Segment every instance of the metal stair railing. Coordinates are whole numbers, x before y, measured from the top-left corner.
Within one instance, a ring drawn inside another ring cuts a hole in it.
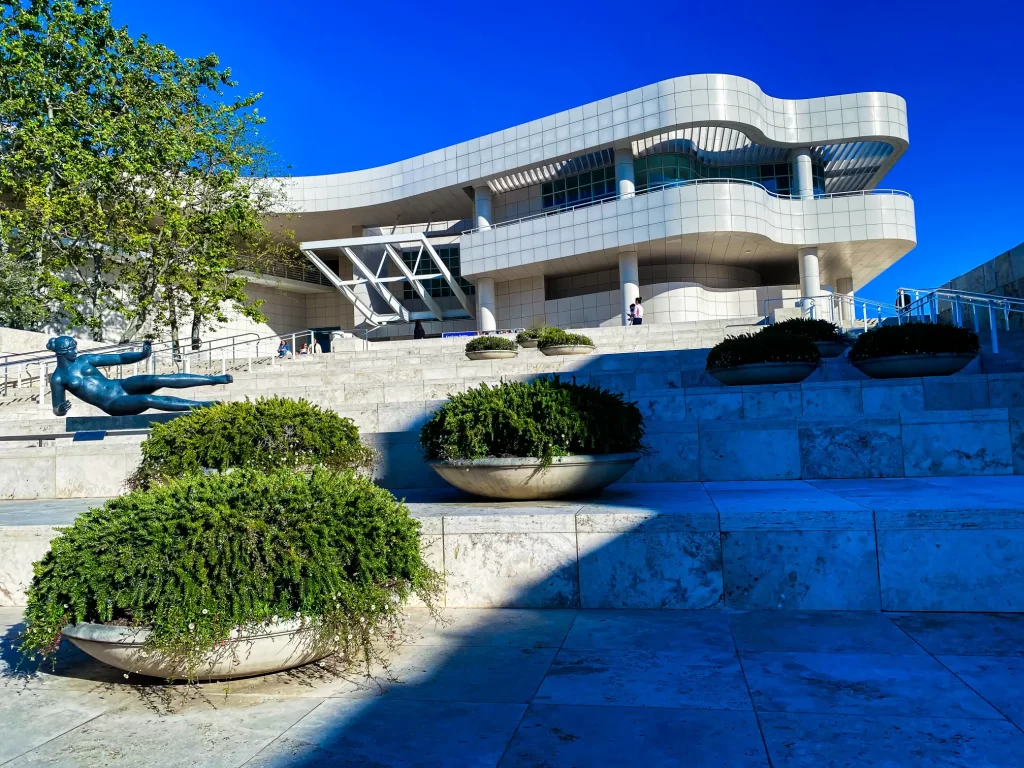
[[[986,319],[993,353],[999,354],[998,327],[997,317],[1001,312],[1005,330],[1010,330],[1010,314],[1024,314],[1024,299],[1014,297],[941,288],[937,289],[901,288],[905,295],[912,298],[906,306],[900,309],[903,316],[937,323],[944,314],[943,303],[949,305],[947,309],[951,322],[960,327],[965,327],[965,314],[970,314],[972,330],[980,334],[983,329],[982,318]]]
[[[814,296],[780,297],[765,299],[763,303],[763,316],[770,321],[771,305],[778,304],[783,307],[801,308],[805,316],[816,319],[825,319],[843,328],[856,329],[858,325],[865,331],[882,323],[885,319],[894,318],[899,322],[904,321],[901,312],[895,305],[841,294],[825,293]]]

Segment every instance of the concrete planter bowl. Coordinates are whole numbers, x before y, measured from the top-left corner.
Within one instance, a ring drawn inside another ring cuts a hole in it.
[[[535,500],[585,496],[599,491],[622,477],[640,459],[641,453],[614,454],[555,457],[546,468],[538,458],[488,458],[472,460],[430,461],[429,465],[447,482],[465,492],[482,497],[507,500]]]
[[[817,363],[807,362],[766,362],[740,365],[719,369],[710,370],[709,373],[720,382],[728,386],[795,383],[805,380],[817,367]]]
[[[268,674],[301,666],[326,657],[333,650],[314,642],[315,634],[297,618],[270,624],[258,631],[236,631],[236,636],[206,656],[195,672],[195,678],[202,680],[229,679]],[[88,623],[66,626],[61,632],[71,643],[97,660],[131,673],[167,679],[184,679],[184,672],[164,656],[147,652],[143,645],[150,632],[146,629]]]
[[[482,350],[465,353],[468,359],[473,360],[485,360],[508,359],[515,358],[518,354],[517,350],[496,350]]]
[[[539,349],[546,356],[586,355],[595,351],[595,346],[591,345],[558,345]]]
[[[823,358],[833,358],[841,356],[848,348],[848,344],[843,341],[814,341],[815,344]]]
[[[524,348],[537,348],[540,339],[528,339],[523,341],[518,344]]]
[[[899,355],[851,361],[854,366],[867,375],[876,379],[908,378],[951,375],[961,370],[977,356],[965,353],[937,353],[935,354],[921,354]]]

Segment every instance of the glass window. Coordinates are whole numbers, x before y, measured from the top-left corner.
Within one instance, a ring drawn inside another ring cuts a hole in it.
[[[448,269],[455,281],[468,296],[475,293],[475,287],[461,276],[461,267],[458,244],[450,246],[433,246],[440,260]],[[451,290],[444,278],[434,278],[429,280],[421,281],[427,294],[434,298],[444,298],[452,296]],[[436,268],[428,254],[424,253],[415,271],[418,275],[435,274]],[[402,259],[411,270],[416,263],[418,249],[402,250]],[[403,299],[409,300],[419,298],[415,288],[407,281],[403,286]]]

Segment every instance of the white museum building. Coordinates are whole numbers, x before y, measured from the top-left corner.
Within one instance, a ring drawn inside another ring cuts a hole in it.
[[[850,311],[836,296],[849,296],[915,247],[914,203],[908,193],[879,187],[909,144],[906,101],[893,93],[870,92],[794,100],[769,97],[752,81],[731,75],[695,75],[667,80],[392,164],[364,170],[285,180],[290,220],[306,262],[253,277],[249,295],[263,299],[272,332],[372,328],[376,337],[408,337],[418,319],[429,333],[524,328],[548,324],[574,329],[624,324],[629,303],[642,296],[646,324],[771,315],[780,308],[798,306],[806,313]]]

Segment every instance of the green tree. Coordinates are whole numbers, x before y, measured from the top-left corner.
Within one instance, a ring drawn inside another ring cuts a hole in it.
[[[108,3],[89,0],[0,0],[0,243],[19,263],[28,265],[49,315],[100,337],[113,318],[119,320],[121,342],[188,326],[194,342],[203,328],[224,320],[229,309],[262,320],[258,303],[248,301],[240,273],[289,250],[266,229],[266,219],[283,205],[282,187],[273,175],[273,157],[257,134],[264,120],[256,108],[260,94],[233,95],[236,84],[214,55],[184,59],[166,47],[112,25]]]

